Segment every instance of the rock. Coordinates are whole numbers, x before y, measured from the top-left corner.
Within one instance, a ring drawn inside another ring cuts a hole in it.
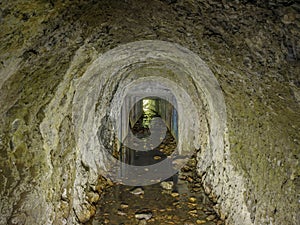
[[[138,225],[146,225],[147,223],[148,222],[144,219],[143,219],[139,221]]]
[[[184,225],[194,225],[194,223],[187,221],[188,222],[184,222]]]
[[[126,216],[128,214],[122,211],[118,210],[117,214],[121,216]]]
[[[294,23],[294,22],[296,19],[296,15],[293,13],[288,13],[286,14],[285,14],[281,20],[284,24],[288,25],[289,24]]]
[[[217,223],[217,225],[221,225],[225,223],[221,220],[218,220]]]
[[[184,166],[183,166],[181,170],[184,172],[188,172],[192,171],[192,167],[191,169],[190,167],[186,165]]]
[[[190,213],[188,214],[197,214],[197,210],[192,210],[188,212]]]
[[[205,224],[206,222],[206,220],[197,220],[196,223],[199,224]]]
[[[160,160],[161,158],[162,157],[157,155],[153,157],[155,161],[156,160]]]
[[[189,202],[194,203],[198,200],[194,197],[190,197],[189,200]]]
[[[199,192],[203,189],[199,188],[193,188],[192,190],[195,192]]]
[[[87,194],[88,200],[90,203],[96,203],[99,199],[100,197],[98,193],[92,192],[90,192]]]
[[[195,158],[192,158],[188,160],[188,166],[193,167],[195,167],[197,163]]]
[[[148,219],[152,218],[152,212],[150,211],[141,211],[136,213],[135,214],[135,218],[141,220],[150,220]]]
[[[204,190],[207,195],[208,195],[212,192],[211,191],[210,187],[206,186],[204,186]]]
[[[130,206],[128,204],[124,203],[123,203],[120,205],[122,209],[128,208]]]
[[[170,190],[172,189],[174,184],[173,181],[164,181],[163,182],[162,181],[160,185],[163,189]]]
[[[172,192],[171,195],[173,197],[178,197],[179,195],[179,193],[177,192]]]
[[[62,196],[61,194],[61,199],[65,201],[66,201],[68,200],[67,193],[66,187],[63,191]]]
[[[86,205],[81,206],[80,210],[76,211],[75,212],[78,219],[81,223],[84,223],[90,220],[92,216],[94,216],[96,212],[96,210],[95,206],[88,204],[84,204]]]
[[[214,215],[210,215],[207,217],[206,218],[207,221],[211,221],[215,219],[217,217]]]
[[[219,213],[220,217],[221,220],[225,220],[226,216],[222,211],[219,211],[220,215]]]
[[[202,185],[200,183],[196,183],[195,182],[194,187],[201,188],[202,188]]]
[[[138,187],[129,192],[132,194],[137,195],[143,195],[144,194],[144,190],[142,188]]]
[[[186,180],[187,176],[185,175],[180,173],[178,177],[180,180]]]
[[[108,179],[107,177],[107,183],[109,186],[113,186],[114,184],[111,179]]]
[[[188,176],[187,179],[188,182],[192,183],[194,181],[192,177]]]
[[[192,203],[188,202],[188,204],[187,202],[188,208],[193,209],[197,208],[197,204],[196,203]]]

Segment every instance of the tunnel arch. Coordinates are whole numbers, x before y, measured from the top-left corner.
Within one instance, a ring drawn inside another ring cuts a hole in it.
[[[166,88],[172,90],[177,98],[180,115],[185,115],[189,118],[196,118],[190,127],[192,119],[188,121],[180,120],[179,125],[180,133],[187,131],[186,136],[179,137],[179,149],[190,148],[201,148],[197,155],[198,165],[198,173],[202,175],[203,184],[207,187],[209,193],[217,197],[216,210],[235,221],[251,221],[243,196],[244,189],[242,176],[236,173],[230,159],[230,152],[226,124],[226,108],[222,92],[217,80],[206,64],[202,61],[200,57],[189,50],[177,44],[160,41],[139,41],[120,46],[105,53],[95,60],[81,78],[77,81],[72,110],[78,153],[77,177],[82,176],[82,171],[88,170],[87,183],[95,183],[99,173],[107,174],[107,166],[110,162],[106,153],[107,149],[98,141],[97,132],[101,126],[111,129],[108,138],[113,139],[114,134],[118,128],[117,122],[120,109],[123,99],[128,88],[147,83],[154,79],[158,84],[164,84]],[[83,182],[75,178],[74,188],[77,188],[76,182]],[[240,206],[238,210],[232,207]],[[185,102],[187,98],[191,100]]]

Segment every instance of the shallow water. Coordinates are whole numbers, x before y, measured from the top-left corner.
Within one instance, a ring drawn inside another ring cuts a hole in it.
[[[91,225],[110,224],[116,225],[145,224],[178,224],[182,225],[203,224],[209,225],[216,224],[220,225],[225,223],[218,218],[213,209],[213,203],[206,195],[201,185],[201,181],[195,171],[196,161],[193,157],[188,164],[178,173],[168,179],[169,183],[162,183],[171,185],[171,189],[167,189],[163,188],[161,183],[140,187],[127,186],[118,184],[111,187],[105,190],[100,201],[97,206],[97,211],[95,217],[87,224]],[[172,153],[176,146],[176,142],[169,131],[165,138],[157,148],[144,152],[134,152],[129,149],[127,149],[131,164],[139,165],[152,164],[160,161]],[[148,130],[141,127],[142,121],[134,127],[133,133],[142,137],[148,135]]]
[[[107,189],[97,207],[97,212],[91,224],[95,225],[102,224],[125,224],[181,224],[179,225],[188,224],[223,224],[223,222],[218,218],[213,209],[213,204],[205,194],[201,186],[196,182],[187,182],[186,177],[180,174],[180,178],[178,182],[174,187],[173,190],[165,190],[158,184],[142,187],[144,194],[132,194],[131,191],[135,190],[134,187],[119,185],[113,186]],[[136,219],[135,215],[140,212],[151,214],[151,218],[143,221]]]

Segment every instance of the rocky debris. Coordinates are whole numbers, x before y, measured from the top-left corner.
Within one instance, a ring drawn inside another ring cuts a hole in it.
[[[198,200],[194,197],[190,197],[189,200],[189,202],[194,203]]]
[[[135,218],[141,220],[150,220],[148,219],[152,218],[153,215],[151,211],[149,210],[142,210],[140,211],[139,211],[135,213]]]
[[[160,183],[160,186],[164,189],[168,190],[172,190],[174,184],[173,181],[164,181]]]
[[[78,219],[81,223],[84,223],[90,220],[92,216],[94,216],[96,212],[96,210],[95,206],[87,204],[84,205],[80,207],[82,207],[81,210],[78,210],[75,212]]]
[[[179,195],[179,193],[177,192],[172,192],[171,195],[173,197],[178,197]]]
[[[223,225],[224,223],[215,213],[213,206],[213,202],[205,195],[204,190],[201,184],[201,179],[198,179],[196,173],[192,172],[180,172],[178,176],[183,176],[191,178],[191,180],[186,179],[178,183],[174,183],[173,181],[164,181],[158,184],[152,186],[136,187],[134,189],[126,188],[123,191],[122,188],[117,188],[116,192],[122,196],[130,195],[134,193],[144,196],[141,198],[129,198],[124,201],[117,202],[115,198],[111,199],[101,207],[107,206],[106,211],[110,211],[111,208],[119,208],[116,213],[102,214],[100,218],[109,218],[110,224],[119,224],[122,222],[126,224],[136,224],[140,225],[151,224],[191,224],[195,225],[199,224],[210,225]],[[194,171],[195,164],[190,166],[190,170]],[[147,205],[147,209],[141,209],[146,205]],[[110,196],[115,196],[115,192]],[[195,193],[195,189],[197,189],[197,193]],[[116,214],[118,219],[116,219]]]
[[[193,182],[193,178],[189,176],[185,179],[189,182],[192,183]]]
[[[98,193],[92,192],[90,192],[87,194],[88,200],[90,203],[96,203],[99,199],[100,197]]]
[[[119,206],[123,209],[125,209],[129,207],[129,205],[125,203],[123,203]]]
[[[183,223],[185,224],[183,225],[194,225],[194,223],[189,221],[187,221]]]
[[[148,222],[144,219],[143,219],[139,221],[138,225],[146,225],[147,223]]]
[[[143,195],[144,194],[144,190],[140,187],[136,187],[138,188],[135,188],[131,191],[130,192],[131,194],[138,195]]]
[[[215,219],[217,217],[214,215],[210,215],[207,217],[206,218],[207,221],[211,221]]]
[[[118,210],[117,213],[117,215],[124,216],[126,216],[128,214],[120,210]]]

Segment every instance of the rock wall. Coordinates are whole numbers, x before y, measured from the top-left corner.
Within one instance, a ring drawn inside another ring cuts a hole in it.
[[[106,52],[122,44],[144,40],[160,40],[176,43],[198,55],[210,69],[219,83],[224,96],[227,113],[224,152],[229,152],[230,160],[222,165],[198,153],[198,168],[207,192],[215,198],[221,215],[227,219],[228,224],[296,224],[300,220],[299,211],[300,168],[299,164],[300,116],[299,46],[300,28],[299,17],[300,5],[294,1],[206,1],[202,0],[180,1],[134,1],[52,1],[48,3],[36,1],[1,1],[0,6],[0,111],[1,115],[0,126],[0,181],[1,211],[0,224],[73,224],[88,220],[95,210],[93,205],[107,181],[98,181],[92,167],[82,161],[82,150],[79,145],[74,114],[74,97],[79,88],[78,83],[92,64]],[[104,99],[99,104],[109,103],[111,99]],[[112,94],[114,90],[107,90],[107,94]],[[220,170],[230,165],[224,172]]]

